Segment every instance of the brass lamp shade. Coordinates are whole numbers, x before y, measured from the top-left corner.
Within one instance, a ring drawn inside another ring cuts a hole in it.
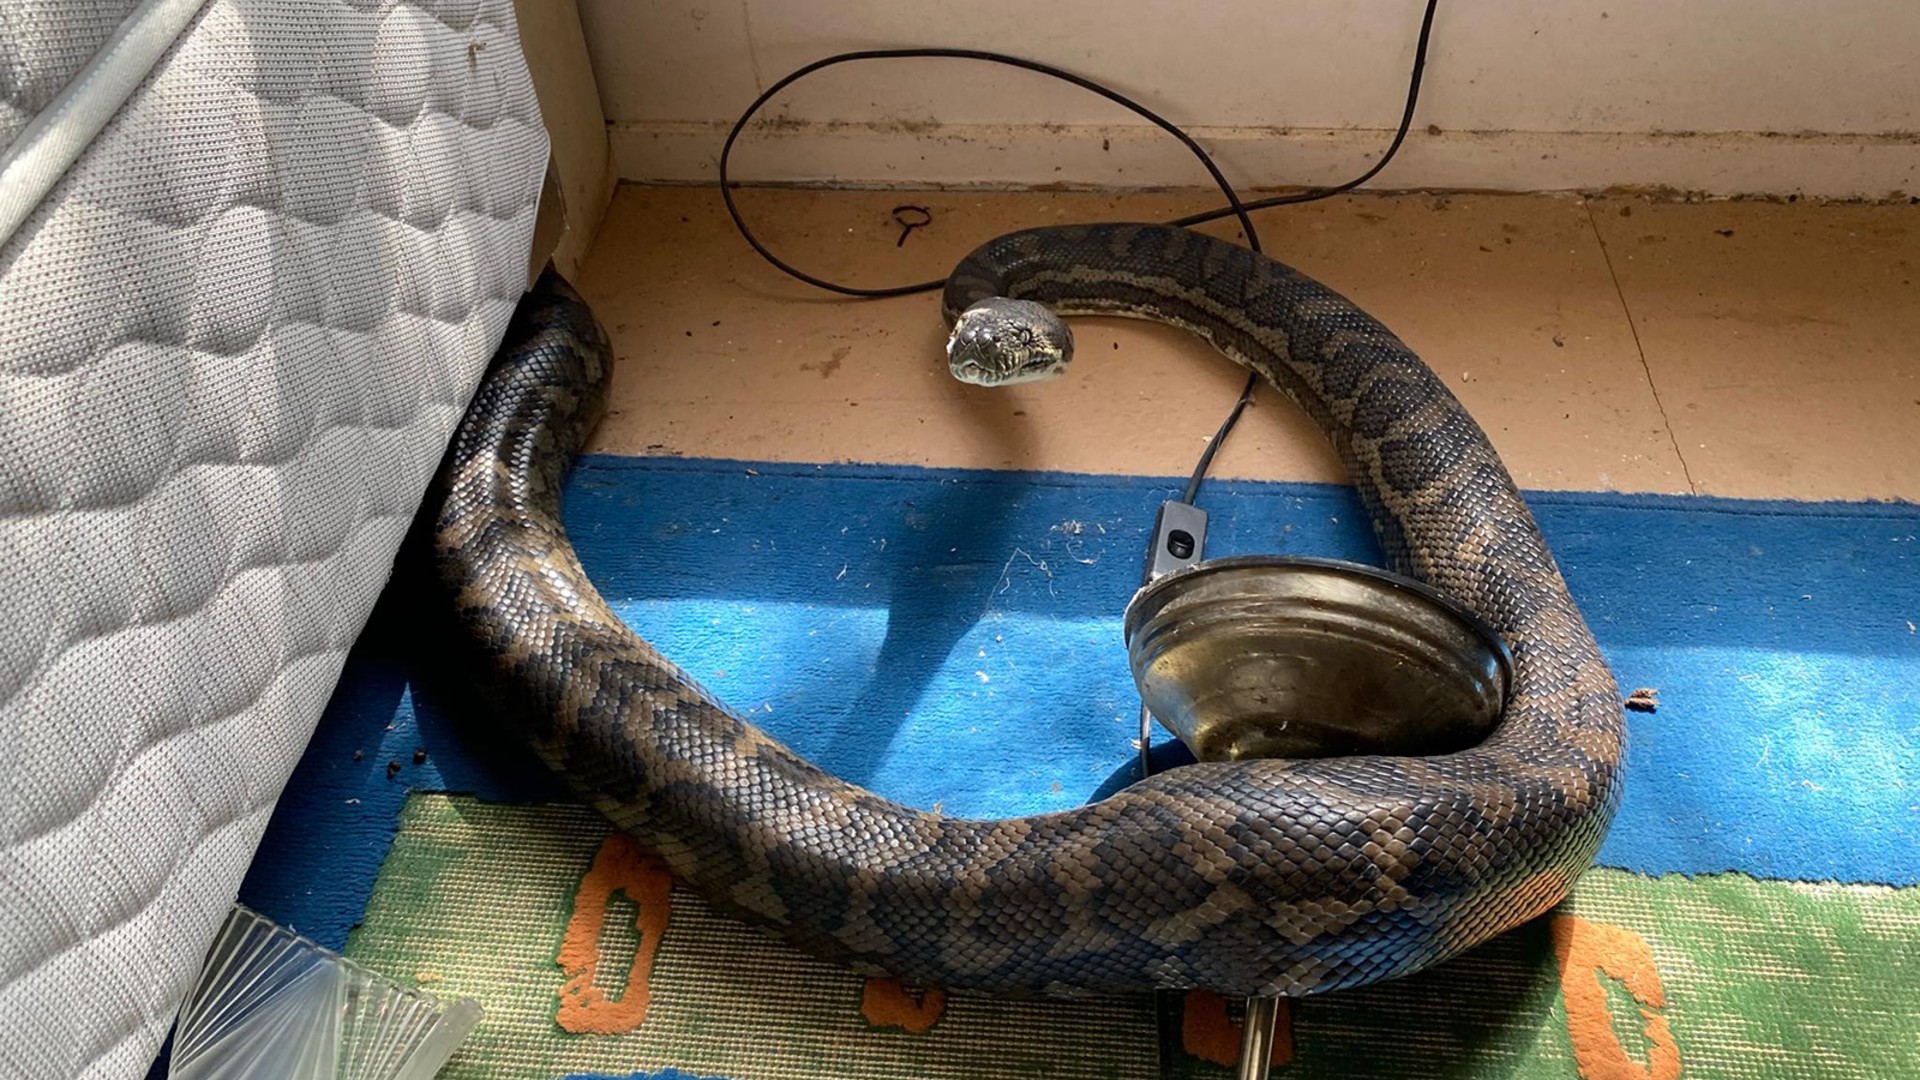
[[[1511,657],[1505,645],[1479,618],[1425,584],[1359,564],[1304,557],[1246,556],[1207,561],[1161,577],[1138,592],[1125,613],[1124,628],[1134,678],[1145,705],[1203,761],[1256,757],[1317,757],[1366,754],[1429,755],[1464,749],[1482,741],[1499,721],[1511,675]]]

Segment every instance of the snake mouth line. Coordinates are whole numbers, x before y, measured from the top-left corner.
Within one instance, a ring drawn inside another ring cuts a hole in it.
[[[1051,361],[1036,361],[1004,374],[990,369],[974,361],[968,360],[950,366],[950,371],[954,378],[965,384],[986,387],[1001,387],[1010,385],[1048,381],[1056,379],[1066,370],[1064,365]]]

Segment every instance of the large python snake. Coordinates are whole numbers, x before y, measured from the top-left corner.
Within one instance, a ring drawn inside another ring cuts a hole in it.
[[[1613,680],[1517,488],[1482,431],[1439,379],[1392,333],[1338,294],[1275,260],[1195,232],[1157,225],[1097,224],[1021,232],[987,243],[958,266],[945,291],[954,374],[982,383],[1056,371],[1067,359],[1064,325],[1042,312],[1137,316],[1185,327],[1274,384],[1318,422],[1347,464],[1392,565],[1439,588],[1484,618],[1510,645],[1515,670],[1502,722],[1481,746],[1442,756],[1215,761],[1167,771],[1077,810],[996,821],[951,819],[899,805],[833,778],[730,711],[620,622],[582,571],[560,521],[561,481],[600,412],[612,361],[608,342],[579,297],[551,272],[525,300],[455,439],[436,489],[438,571],[504,705],[524,722],[542,759],[712,903],[769,928],[808,953],[921,985],[1022,994],[1075,995],[1202,987],[1227,995],[1306,995],[1413,973],[1543,913],[1561,900],[1593,856],[1618,804],[1624,716]]]

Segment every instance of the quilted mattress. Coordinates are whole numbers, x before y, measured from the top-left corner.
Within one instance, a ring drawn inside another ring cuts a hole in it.
[[[146,1070],[378,592],[433,468],[522,288],[548,145],[506,0],[0,0],[0,162],[75,131],[59,109],[99,117],[0,247],[0,1077],[137,1077]],[[165,7],[179,19],[135,71],[116,59],[126,22]],[[99,87],[121,87],[103,110]]]

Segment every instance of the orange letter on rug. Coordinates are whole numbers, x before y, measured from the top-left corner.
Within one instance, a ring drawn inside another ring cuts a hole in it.
[[[1182,1008],[1182,1046],[1187,1054],[1205,1061],[1228,1068],[1238,1065],[1243,1030],[1229,1019],[1226,1000],[1208,991],[1196,990],[1185,993]],[[1270,1063],[1276,1066],[1285,1064],[1291,1059],[1292,1049],[1290,1011],[1287,1001],[1281,1000],[1277,1014]]]
[[[938,989],[927,989],[917,1001],[898,980],[887,978],[868,978],[864,985],[861,1012],[873,1027],[897,1027],[911,1034],[923,1034],[932,1028],[944,1012],[945,992]]]
[[[1638,935],[1624,928],[1560,915],[1551,924],[1576,1067],[1582,1080],[1675,1080],[1681,1073],[1680,1056],[1665,1016],[1655,1010],[1665,1009],[1664,993],[1649,945]],[[1620,981],[1641,1007],[1645,1035],[1650,1045],[1645,1066],[1631,1059],[1616,1034],[1601,975]]]
[[[557,960],[568,978],[560,991],[555,1023],[570,1033],[616,1034],[635,1030],[645,1018],[650,999],[649,979],[652,963],[669,918],[672,877],[663,864],[641,850],[625,834],[613,833],[606,838],[576,890],[573,914],[567,926]],[[624,990],[618,999],[608,999],[597,981],[601,933],[609,901],[615,892],[624,892],[637,909],[635,928],[639,936]]]

